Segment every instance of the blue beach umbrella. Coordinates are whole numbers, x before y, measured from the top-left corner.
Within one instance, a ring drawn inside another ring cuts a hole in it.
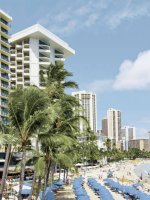
[[[45,196],[45,200],[54,200],[54,193],[52,191],[48,191],[50,192],[47,192]]]
[[[64,185],[64,182],[62,181],[58,181],[60,182],[54,182],[54,185],[60,186]]]
[[[22,189],[21,195],[22,194],[23,195],[27,195],[31,194],[31,189]]]

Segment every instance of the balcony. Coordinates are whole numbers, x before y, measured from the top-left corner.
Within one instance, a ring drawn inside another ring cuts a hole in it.
[[[24,44],[24,50],[29,50],[29,44],[25,43],[27,44]]]
[[[50,50],[50,46],[40,46],[39,48],[39,52],[41,52],[50,53],[51,51]]]
[[[3,73],[5,72],[1,73],[1,77],[8,78],[8,73]]]
[[[9,44],[8,41],[8,39],[2,36],[1,35],[1,40],[6,43]]]
[[[11,55],[9,53],[9,48],[5,47],[6,46],[1,45],[1,52],[7,56]]]
[[[5,70],[9,70],[9,66],[3,63],[1,63],[1,68]]]
[[[16,51],[14,49],[10,49],[11,56],[12,54],[15,55]]]
[[[24,81],[24,86],[30,86],[30,81],[26,81],[25,83]]]
[[[55,56],[55,61],[59,61],[64,62],[65,60],[65,58],[56,58]]]
[[[1,53],[1,58],[2,62],[6,63],[4,64],[9,64],[9,59],[6,55],[2,54]]]
[[[24,60],[24,64],[29,64],[29,60]]]
[[[17,57],[22,57],[23,56],[22,52],[17,52]]]
[[[1,45],[1,49],[9,53],[9,48],[8,48],[3,45]]]
[[[47,47],[45,46],[50,47],[50,44],[48,44],[43,41],[39,40],[39,45],[40,47],[44,46]]]
[[[7,30],[2,27],[1,26],[1,31],[7,35],[8,35],[8,30]]]
[[[8,93],[4,92],[1,92],[1,96],[4,98],[8,98]]]
[[[6,101],[1,101],[1,106],[8,107],[8,102]]]
[[[24,81],[23,80],[23,78],[21,77],[17,77],[17,81],[20,82]]]
[[[29,73],[30,72],[29,69],[24,69],[24,73]]]
[[[2,84],[1,82],[1,89],[2,87],[5,91],[5,88],[8,92],[9,90],[9,85],[5,84]]]
[[[29,61],[29,54],[28,56],[24,56],[24,61]]]
[[[22,48],[22,45],[17,44],[16,47],[18,49]]]
[[[9,58],[6,56],[2,54],[1,53],[1,58],[6,61],[9,62]]]
[[[8,22],[2,18],[0,18],[0,23],[4,28],[8,30],[10,27]]]
[[[8,116],[8,111],[6,112],[7,111],[2,111],[1,109],[1,115],[4,116]]]
[[[43,54],[39,54],[39,62],[49,62],[50,64],[50,58]]]
[[[27,70],[25,69],[29,70],[29,65],[24,65],[24,70]]]
[[[1,30],[0,31],[1,36],[3,36],[8,39],[10,38],[10,35],[7,34]]]
[[[49,62],[41,60],[40,58],[39,60],[39,64],[45,66],[49,66],[50,64],[50,60]]]
[[[21,57],[16,57],[17,62],[18,61],[22,61],[23,58]]]
[[[14,69],[12,69],[10,70],[11,74],[15,74],[16,72],[16,70]]]

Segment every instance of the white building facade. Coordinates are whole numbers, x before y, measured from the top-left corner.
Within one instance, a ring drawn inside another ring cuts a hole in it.
[[[39,87],[43,86],[42,85],[42,81],[40,77],[40,71],[42,70],[46,70],[46,67],[50,65],[51,63],[54,64],[59,61],[64,62],[66,58],[70,56],[75,54],[75,51],[65,42],[39,24],[37,24],[12,35],[12,36],[10,40],[11,46],[11,57],[10,61],[11,81],[11,87],[14,88],[18,86],[22,87],[31,85],[35,85]]]
[[[9,78],[9,73],[10,49],[9,38],[10,38],[9,34],[10,26],[10,22],[12,21],[12,17],[8,15],[8,14],[1,10],[0,11],[0,83],[0,120],[4,125],[8,124],[8,108],[7,110],[8,102],[9,87],[10,83]]]
[[[80,111],[80,115],[85,117],[88,121],[91,129],[92,130],[96,133],[97,128],[97,124],[96,107],[96,94],[91,93],[93,92],[80,91],[78,92],[73,92],[72,95],[78,99],[82,108],[84,109]],[[83,122],[81,120],[79,126],[81,131],[84,131],[85,127]]]
[[[123,145],[123,150],[127,150],[128,152],[128,144],[130,140],[134,140],[135,139],[136,131],[135,127],[125,126],[123,128],[122,126],[121,133],[121,138]]]
[[[108,138],[112,140],[116,145],[117,147],[118,143],[118,142],[121,138],[121,111],[111,108],[109,110],[108,108],[107,115],[108,133]]]

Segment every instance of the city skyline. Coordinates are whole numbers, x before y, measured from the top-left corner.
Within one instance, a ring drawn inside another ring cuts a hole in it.
[[[150,45],[148,41],[150,29],[149,26],[149,20],[150,2],[146,1],[142,1],[132,2],[128,0],[118,3],[118,4],[113,1],[96,1],[93,5],[91,0],[88,0],[86,4],[82,1],[77,1],[73,4],[66,0],[57,4],[51,1],[46,0],[43,6],[40,0],[34,1],[19,2],[15,0],[13,2],[0,0],[1,8],[11,15],[14,19],[12,26],[12,34],[38,22],[45,26],[49,30],[56,34],[69,43],[76,51],[76,55],[69,59],[66,63],[67,68],[74,73],[74,78],[79,84],[80,90],[92,91],[97,94],[98,123],[101,119],[108,108],[113,107],[122,111],[123,119],[123,124],[128,124],[137,128],[138,137],[146,137],[150,124],[149,102],[150,98],[149,95],[150,69],[149,65]],[[34,4],[34,14],[32,8]],[[27,16],[31,16],[29,21]]]

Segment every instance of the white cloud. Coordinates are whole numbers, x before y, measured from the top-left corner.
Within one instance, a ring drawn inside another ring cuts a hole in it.
[[[106,22],[110,27],[111,28],[115,28],[120,25],[123,21],[128,20],[134,19],[145,16],[149,16],[150,4],[150,2],[146,3],[145,2],[140,4],[135,5],[135,4],[131,3],[133,2],[129,0],[130,1],[126,1],[126,4],[120,9],[116,10],[109,15],[105,17]]]
[[[149,90],[150,88],[150,50],[146,50],[148,51],[141,52],[134,61],[128,60],[123,61],[121,65],[120,66],[119,71],[115,78],[113,79],[96,80],[89,84],[88,89],[97,93],[100,93],[112,90],[118,91],[118,90],[122,91],[127,90]],[[145,121],[150,122],[150,119],[149,119]]]
[[[88,91],[91,91],[96,93],[96,94],[105,92],[106,91],[111,90],[112,85],[113,81],[114,80],[96,80],[90,84],[89,85],[87,88]]]
[[[95,0],[94,4],[92,0],[87,0],[86,4],[82,4],[80,3],[76,6],[75,7],[76,4],[69,5],[67,9],[65,8],[60,11],[56,9],[54,9],[53,13],[49,14],[49,13],[38,21],[38,23],[40,23],[46,26],[52,31],[62,34],[68,34],[74,31],[77,31],[85,28],[86,27],[90,27],[96,23],[99,18],[101,11],[106,8],[106,2],[105,4],[104,0]]]
[[[94,14],[89,15],[88,19],[86,20],[84,25],[87,27],[90,27],[96,23],[96,22],[99,18],[99,14],[96,13]]]
[[[136,61],[127,60],[123,61],[123,62],[120,67],[119,74],[117,75],[113,85],[113,88],[116,90],[138,90],[149,89],[150,87],[150,50],[146,51],[145,51],[139,54],[135,60]]]
[[[101,24],[108,26],[110,28],[115,28],[120,25],[120,24],[126,20],[131,20],[136,19],[142,17],[149,17],[150,9],[150,2],[143,1],[136,3],[135,2],[130,0],[122,1],[121,0],[118,4],[118,1],[108,0],[86,0],[86,4],[84,1],[77,0],[73,3],[67,4],[67,5],[64,3],[61,8],[56,6],[48,13],[43,16],[38,22],[44,25],[52,31],[53,31],[60,34],[69,34],[75,31],[78,31],[82,29],[89,28],[92,26],[97,25],[97,26]]]

